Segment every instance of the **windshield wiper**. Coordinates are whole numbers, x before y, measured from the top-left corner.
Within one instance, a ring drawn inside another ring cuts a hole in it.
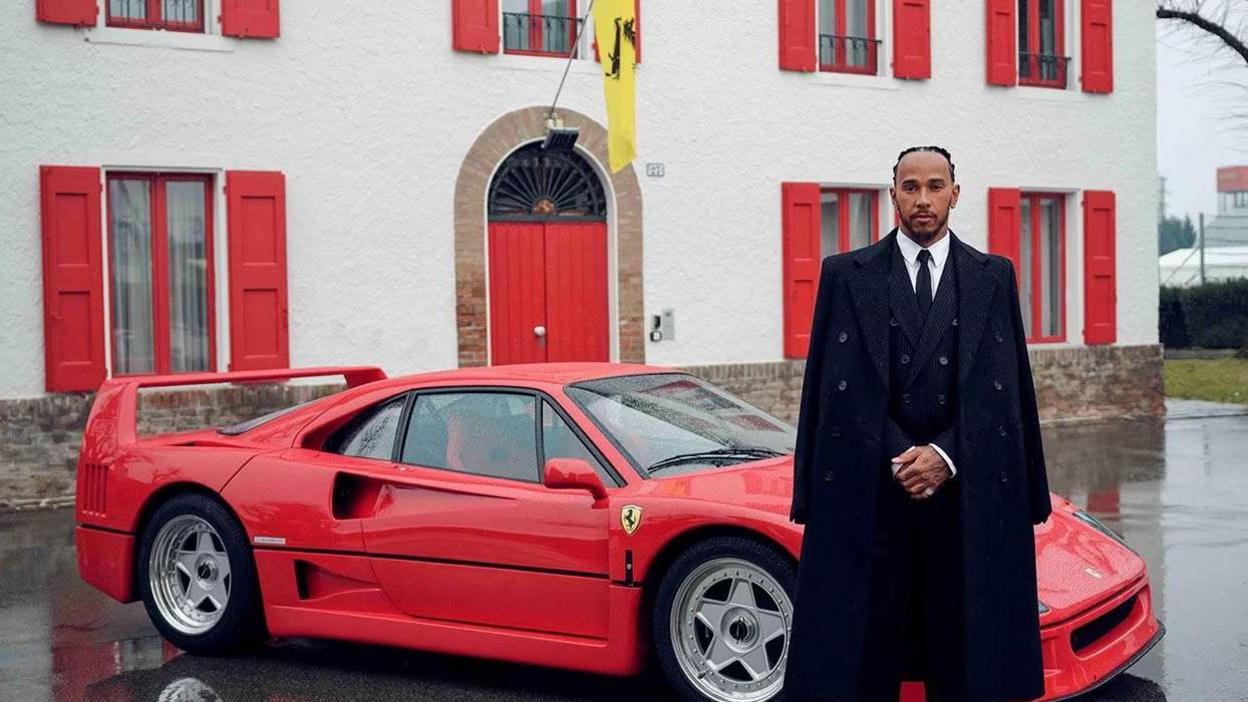
[[[693,452],[675,455],[657,462],[648,467],[647,472],[651,473],[666,467],[709,459],[728,459],[737,458],[748,459],[774,457],[784,455],[781,451],[759,447],[726,447],[721,449]]]

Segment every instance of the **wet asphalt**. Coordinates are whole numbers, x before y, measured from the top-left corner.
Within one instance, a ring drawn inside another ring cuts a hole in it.
[[[673,700],[654,674],[626,680],[385,648],[307,640],[274,641],[243,655],[210,659],[183,654],[157,637],[140,603],[121,606],[84,584],[77,575],[70,510],[0,514],[0,700],[77,700],[133,702],[233,702],[247,700],[286,702],[364,700]],[[1045,428],[1051,488],[1097,515],[1124,535],[1149,563],[1157,612],[1168,628],[1166,638],[1126,672],[1078,702],[1248,702],[1248,416],[1168,419]]]

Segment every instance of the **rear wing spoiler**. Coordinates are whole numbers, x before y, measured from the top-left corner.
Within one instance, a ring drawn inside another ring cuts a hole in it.
[[[342,376],[349,388],[388,378],[380,368],[371,366],[331,367],[260,370],[214,373],[197,373],[115,378],[106,380],[97,391],[84,431],[81,460],[104,461],[115,455],[120,447],[134,443],[137,437],[137,415],[138,391],[142,388],[168,387],[233,383],[251,383],[313,377]]]

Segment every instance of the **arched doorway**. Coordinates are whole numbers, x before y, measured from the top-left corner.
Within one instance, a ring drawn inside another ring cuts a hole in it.
[[[490,183],[488,194],[488,276],[490,359],[492,364],[570,361],[610,361],[610,328],[607,207],[603,184],[590,164],[574,151],[546,151],[538,141],[519,148],[502,162]]]

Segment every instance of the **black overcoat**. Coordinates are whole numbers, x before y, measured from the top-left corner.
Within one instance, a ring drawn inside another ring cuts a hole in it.
[[[889,355],[888,254],[898,233],[896,228],[875,245],[823,259],[798,418],[792,520],[805,524],[785,685],[786,697],[856,701],[856,685],[866,633],[876,504],[877,471],[888,470],[882,437],[888,412]],[[958,352],[957,475],[951,479],[960,481],[965,599],[964,657],[967,702],[1033,699],[1045,691],[1038,622],[1034,526],[1048,519],[1050,504],[1035,396],[1012,263],[1008,259],[979,252],[949,232],[957,289]]]

